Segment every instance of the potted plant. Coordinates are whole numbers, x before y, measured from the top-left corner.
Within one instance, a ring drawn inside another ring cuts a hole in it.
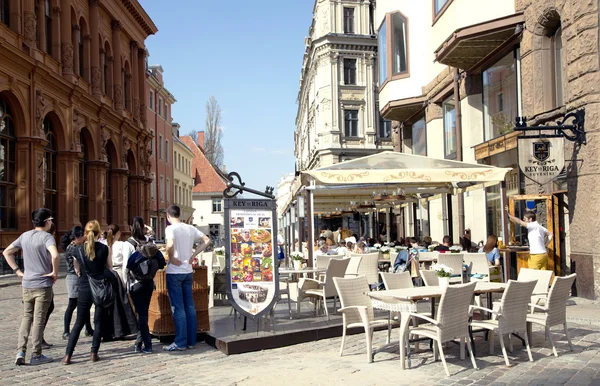
[[[298,251],[293,251],[291,254],[292,261],[293,263],[294,269],[298,270],[302,268],[302,265],[304,257],[302,252]]]
[[[390,252],[391,248],[388,246],[382,246],[380,249],[381,254],[382,252],[383,258],[384,259],[389,259],[390,257]]]
[[[450,247],[450,252],[453,253],[461,253],[462,251],[462,246],[459,246],[455,245]]]
[[[431,267],[436,273],[438,277],[439,282],[439,286],[443,289],[447,287],[448,287],[450,277],[453,271],[453,269],[443,264],[435,264]]]

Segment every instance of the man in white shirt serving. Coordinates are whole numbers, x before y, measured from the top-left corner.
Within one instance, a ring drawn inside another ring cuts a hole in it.
[[[166,269],[167,289],[175,325],[176,334],[174,342],[170,345],[162,347],[167,351],[179,351],[195,347],[197,336],[197,326],[196,311],[192,294],[193,269],[191,260],[194,255],[204,250],[210,243],[210,239],[195,227],[181,222],[180,218],[180,208],[174,204],[167,208],[167,219],[171,225],[166,228],[165,233],[168,264]],[[199,244],[194,254],[193,247],[197,241]]]
[[[527,228],[530,252],[528,263],[528,268],[532,269],[545,270],[547,269],[548,254],[546,248],[551,241],[553,236],[554,235],[536,221],[536,214],[531,211],[526,211],[522,220],[508,213],[508,205],[505,209],[511,221],[523,227]]]

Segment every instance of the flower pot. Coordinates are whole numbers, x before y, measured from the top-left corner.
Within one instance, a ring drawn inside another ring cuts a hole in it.
[[[302,269],[302,260],[295,260],[294,258],[293,263],[293,265],[295,270],[299,270]]]
[[[449,286],[449,282],[450,278],[448,277],[439,277],[439,287],[442,289],[444,289],[448,287]]]

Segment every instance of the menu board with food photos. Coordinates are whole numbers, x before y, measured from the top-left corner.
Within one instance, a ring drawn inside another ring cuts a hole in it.
[[[274,209],[275,205],[273,200],[244,200],[232,199],[225,201],[225,211],[227,252],[228,294],[233,306],[244,315],[254,318],[263,314],[274,305],[278,284],[276,276],[277,271],[273,264],[278,262],[273,252],[277,250],[276,237],[276,224],[274,224]]]

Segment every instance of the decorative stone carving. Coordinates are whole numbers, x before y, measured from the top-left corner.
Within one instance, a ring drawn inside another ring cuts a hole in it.
[[[111,25],[112,30],[115,31],[120,31],[121,29],[121,25],[120,21],[116,20],[112,20]]]
[[[114,98],[115,104],[118,108],[123,106],[123,88],[121,84],[115,84],[114,87]]]
[[[37,178],[36,176],[37,183],[37,187],[36,191],[38,198],[38,200],[42,200],[43,195],[44,183],[45,170],[43,153],[38,153],[37,160]]]
[[[133,110],[134,120],[139,122],[141,114],[140,109],[140,102],[138,98],[135,98],[133,102]]]
[[[323,98],[320,103],[320,105],[323,111],[327,111],[330,110],[331,104],[331,100],[326,98]]]
[[[147,176],[151,176],[152,167],[151,158],[150,158],[153,152],[153,150],[151,146],[151,142],[147,142],[149,143],[146,143],[145,148],[147,154],[146,159],[146,164],[144,165],[146,170],[146,174]]]
[[[124,168],[128,168],[127,159],[128,153],[131,148],[131,143],[129,139],[125,136],[123,138],[123,144],[122,163]]]
[[[74,108],[73,113],[73,123],[72,132],[73,134],[71,150],[81,152],[80,134],[83,127],[86,126],[86,122],[87,120],[85,116],[81,114],[81,112]]]
[[[44,114],[46,106],[46,102],[42,91],[38,89],[36,92],[36,125],[39,131],[38,132],[40,137],[45,138],[45,132],[44,134],[43,124]],[[35,134],[35,131],[32,133]]]
[[[24,38],[26,43],[31,47],[36,47],[36,17],[34,13],[30,12],[24,12]]]
[[[74,56],[73,48],[73,44],[68,42],[63,42],[61,45],[61,55],[62,61],[63,71],[67,73],[73,73],[73,59],[74,61],[73,54]]]
[[[99,0],[89,0],[89,3],[90,7],[98,7],[99,5]]]
[[[105,123],[100,123],[101,148],[101,152],[102,160],[104,161],[108,161],[107,151],[106,147],[109,139],[110,139],[110,132],[106,127]]]
[[[59,17],[61,13],[61,8],[57,6],[53,7],[52,8],[52,13],[54,17]]]
[[[100,89],[101,83],[101,72],[99,68],[100,67],[95,66],[91,68],[92,78],[92,92],[95,93],[101,93],[101,87]]]
[[[142,142],[139,146],[139,162],[140,168],[139,173],[140,175],[144,175],[146,171],[146,162],[147,152],[145,151],[147,144],[146,142]]]
[[[147,119],[146,115],[147,105],[146,105],[142,103],[139,107],[140,117],[140,121],[143,126],[146,127],[147,123]]]

